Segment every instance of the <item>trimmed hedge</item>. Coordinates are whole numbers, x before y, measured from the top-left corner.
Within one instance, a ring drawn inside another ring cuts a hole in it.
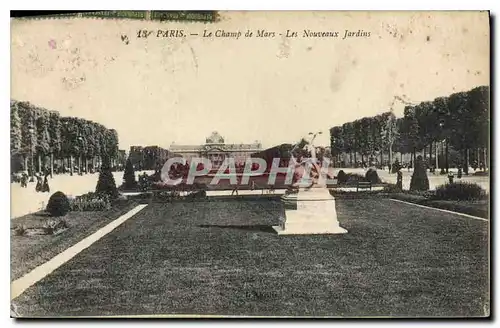
[[[369,168],[365,175],[365,180],[370,182],[373,184],[379,184],[381,183],[381,179],[380,179],[376,170]]]
[[[466,182],[453,182],[455,183],[450,183],[439,186],[436,188],[436,192],[434,198],[444,200],[475,200],[486,199],[487,197],[486,191],[479,186],[478,184]]]
[[[347,177],[346,173],[342,170],[340,170],[337,175],[337,183],[339,184],[343,184],[347,183]]]
[[[70,205],[69,201],[67,197],[63,192],[59,191],[57,191],[50,197],[47,205],[46,210],[51,216],[56,217],[63,216],[67,214],[70,210]]]

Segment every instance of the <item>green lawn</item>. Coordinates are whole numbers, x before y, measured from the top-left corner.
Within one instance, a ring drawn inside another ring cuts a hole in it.
[[[489,312],[488,245],[488,222],[471,219],[383,199],[337,199],[337,208],[340,224],[350,232],[344,235],[304,236],[277,236],[269,226],[277,223],[281,207],[277,197],[272,201],[249,197],[239,201],[226,198],[201,202],[154,203],[84,251],[15,300],[21,315],[220,314],[232,315],[399,316],[485,316]]]
[[[70,247],[128,211],[138,204],[132,202],[120,201],[115,204],[114,208],[108,211],[80,212],[70,212],[62,218],[56,218],[65,220],[69,228],[60,234],[54,235],[19,236],[11,235],[11,280],[15,280],[42,264],[46,262],[61,252]],[[51,217],[42,212],[27,215],[11,220],[11,228],[16,226],[33,227],[38,227],[42,226],[44,222],[51,219]]]

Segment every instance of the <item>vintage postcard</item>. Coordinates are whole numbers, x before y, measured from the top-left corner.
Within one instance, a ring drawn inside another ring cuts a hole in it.
[[[490,14],[484,11],[374,12],[365,11],[237,12],[193,11],[102,11],[11,17],[11,317],[18,318],[61,317],[203,317],[464,318],[490,316]]]

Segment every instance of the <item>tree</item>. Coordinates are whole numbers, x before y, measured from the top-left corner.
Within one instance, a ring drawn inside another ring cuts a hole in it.
[[[470,121],[466,128],[470,139],[469,146],[477,150],[477,156],[478,164],[482,162],[486,165],[487,161],[487,151],[489,147],[489,136],[490,130],[489,125],[490,121],[489,108],[489,87],[485,86],[481,86],[468,91],[468,107],[470,111],[470,115],[469,117]],[[481,155],[481,149],[483,150]]]
[[[352,152],[354,148],[354,131],[352,122],[347,122],[349,123],[344,123],[342,126],[342,135],[343,143],[342,147],[345,152],[349,153],[349,159],[351,166],[353,161],[352,156]]]
[[[61,152],[62,147],[61,132],[61,120],[59,112],[53,111],[49,111],[49,123],[48,128],[50,139],[50,173],[52,177],[54,168],[54,156],[59,157]]]
[[[133,189],[137,187],[137,183],[133,165],[131,160],[130,157],[127,160],[123,177],[123,185],[125,189]]]
[[[471,131],[471,126],[474,120],[471,114],[469,106],[468,92],[460,92],[451,95],[448,102],[449,112],[449,120],[445,123],[447,135],[446,140],[446,169],[448,169],[448,143],[454,148],[461,151],[462,155],[462,163],[465,173],[468,174],[468,150],[472,144]]]
[[[330,129],[331,152],[333,157],[338,161],[339,161],[339,157],[342,152],[343,150],[344,152],[344,146],[345,142],[343,138],[343,131],[341,126],[337,126]]]
[[[393,149],[394,145],[398,139],[399,135],[398,122],[395,116],[392,107],[391,110],[392,111],[382,114],[383,119],[381,129],[382,127],[382,142],[386,149],[388,149],[389,155],[389,167],[394,163],[392,158],[393,154]]]
[[[10,132],[10,150],[12,155],[22,153],[22,139],[21,120],[19,112],[19,108],[16,101],[11,101],[10,114],[10,125],[11,123]]]
[[[411,106],[405,106],[404,111],[404,116],[403,133],[405,133],[406,142],[408,147],[411,151],[413,155],[413,162],[415,162],[416,152],[420,144],[419,135],[419,124],[416,115],[415,107]]]
[[[96,193],[103,195],[108,195],[112,199],[117,198],[118,194],[115,181],[113,175],[111,171],[110,160],[106,155],[103,159],[103,161],[99,175],[98,181],[96,187]]]
[[[50,151],[50,136],[48,126],[49,128],[49,112],[44,109],[35,107],[36,117],[37,144],[36,149],[38,161],[38,171],[41,172],[46,169],[46,157]],[[43,169],[41,168],[43,164]]]

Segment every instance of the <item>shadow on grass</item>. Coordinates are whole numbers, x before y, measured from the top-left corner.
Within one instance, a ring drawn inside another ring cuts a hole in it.
[[[40,211],[33,213],[34,216],[41,217],[51,217],[53,216],[49,213],[44,211]]]
[[[275,230],[269,225],[199,225],[199,227],[204,228],[212,228],[231,229],[247,231],[253,231],[269,233],[276,234]]]

